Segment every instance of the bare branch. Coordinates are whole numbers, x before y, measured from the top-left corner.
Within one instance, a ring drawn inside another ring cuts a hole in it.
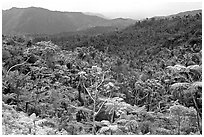
[[[104,81],[105,75],[105,73],[103,73],[102,81],[101,81],[99,85],[97,85],[96,89],[97,89],[101,86]]]
[[[28,61],[30,57],[26,60],[26,61],[20,64],[17,64],[11,67],[8,71],[6,75],[8,75],[11,69],[15,68],[15,67],[23,65]]]
[[[89,91],[85,86],[83,82],[83,85],[88,94],[93,101],[95,101],[91,95]]]
[[[107,101],[109,99],[110,99],[110,98],[112,94],[111,93],[108,99],[103,102],[99,109],[95,114],[96,115],[99,113],[103,106]]]

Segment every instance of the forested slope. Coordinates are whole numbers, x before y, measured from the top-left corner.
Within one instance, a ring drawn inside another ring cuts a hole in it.
[[[3,134],[84,134],[127,135],[131,134],[144,135],[148,134],[161,135],[177,135],[202,134],[202,23],[202,17],[200,13],[194,16],[186,16],[182,18],[162,19],[160,20],[150,19],[138,22],[134,25],[129,27],[124,30],[96,36],[77,36],[58,38],[45,38],[53,41],[35,43],[18,36],[13,37],[3,36],[2,41],[2,71],[3,125]],[[25,126],[27,120],[30,126]]]
[[[2,32],[5,34],[53,34],[65,32],[73,32],[77,31],[84,30],[95,27],[113,27],[124,28],[135,22],[135,20],[131,19],[125,19],[121,18],[113,19],[105,19],[105,18],[94,15],[88,15],[81,12],[69,12],[51,11],[47,9],[36,7],[21,8],[17,8],[13,7],[13,8],[7,10],[3,10],[2,13]]]

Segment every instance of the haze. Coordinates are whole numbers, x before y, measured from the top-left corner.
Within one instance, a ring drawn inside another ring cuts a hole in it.
[[[179,12],[194,10],[198,9],[202,9],[202,4],[201,0],[54,0],[3,0],[2,5],[2,9],[5,10],[14,7],[22,8],[34,6],[35,7],[40,7],[51,10],[74,12],[86,12],[99,13],[109,18],[119,18],[117,17],[128,18],[139,19],[156,16],[162,16],[166,15],[175,14]]]

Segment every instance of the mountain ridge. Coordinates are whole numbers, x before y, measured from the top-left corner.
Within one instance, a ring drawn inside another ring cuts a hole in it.
[[[136,21],[132,19],[125,19],[125,20],[120,18],[114,19],[107,19],[93,15],[87,15],[82,12],[71,12],[53,11],[46,9],[37,7],[19,8],[14,7],[12,8],[7,10],[3,10],[2,13],[2,30],[3,34],[22,33],[40,33],[51,34],[63,32],[70,32],[75,31],[84,30],[88,28],[99,26],[115,26],[121,28],[123,28],[130,25],[135,23]]]
[[[192,15],[193,16],[199,13],[202,13],[202,9],[197,9],[199,10],[194,10],[181,12],[169,15],[165,16],[155,16],[151,18],[154,18],[159,19],[163,18],[167,18],[178,17],[182,17],[186,15]]]

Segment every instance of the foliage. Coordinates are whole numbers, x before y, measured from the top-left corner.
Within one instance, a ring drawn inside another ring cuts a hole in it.
[[[188,16],[190,17],[155,20],[146,20],[138,22],[134,25],[129,27],[124,30],[102,35],[88,37],[79,40],[78,36],[74,37],[71,46],[72,50],[67,50],[70,43],[56,45],[51,41],[43,41],[35,43],[27,39],[8,36],[3,36],[2,45],[2,79],[3,119],[3,134],[42,134],[46,135],[50,134],[55,135],[62,134],[71,135],[94,134],[117,135],[145,135],[152,134],[157,135],[186,134],[202,134],[202,54],[201,37],[202,33],[200,24],[201,20],[201,16]]]

